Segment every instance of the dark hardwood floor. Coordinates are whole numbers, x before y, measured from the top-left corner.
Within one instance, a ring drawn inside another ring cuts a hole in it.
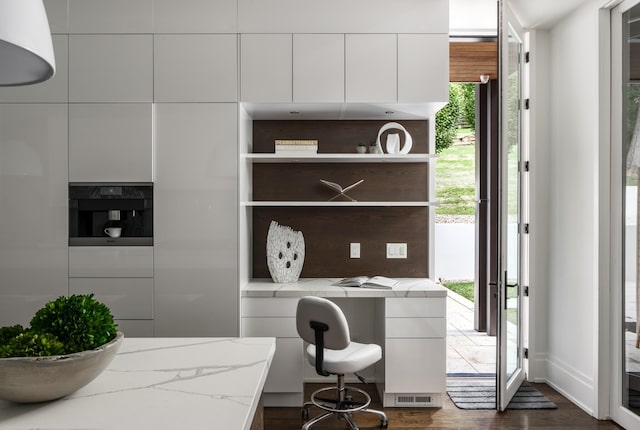
[[[610,421],[600,421],[590,416],[554,390],[545,384],[532,384],[559,407],[554,410],[509,410],[502,413],[484,410],[459,410],[445,393],[443,409],[425,408],[390,408],[384,409],[389,418],[389,429],[403,430],[434,429],[578,429],[619,429],[623,428]],[[299,430],[303,424],[300,408],[264,408],[264,430]],[[379,419],[371,414],[357,414],[354,418],[361,430],[379,428]],[[344,422],[333,418],[311,427],[316,430],[329,429],[345,429],[349,426]],[[372,383],[365,388],[372,396],[372,408],[381,409],[379,397],[375,392],[375,388]],[[315,384],[305,384],[306,399],[310,398],[309,393],[322,386]],[[316,416],[320,411],[314,408],[310,412],[311,417]],[[362,384],[357,386],[363,388]]]

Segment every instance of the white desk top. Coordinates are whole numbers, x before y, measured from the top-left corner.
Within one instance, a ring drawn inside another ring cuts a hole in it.
[[[332,286],[341,278],[302,278],[296,283],[275,283],[270,279],[254,279],[242,288],[241,295],[245,297],[261,298],[270,297],[302,297],[308,295],[323,297],[363,297],[367,298],[408,297],[447,297],[447,289],[431,280],[426,278],[399,278],[399,284],[390,289],[380,289],[353,287],[342,287]]]
[[[23,405],[0,401],[0,430],[24,430],[28,429],[49,430],[138,430],[213,429],[217,428],[249,430],[275,350],[275,338],[125,338],[116,358],[102,374],[88,385],[68,397],[47,403]]]

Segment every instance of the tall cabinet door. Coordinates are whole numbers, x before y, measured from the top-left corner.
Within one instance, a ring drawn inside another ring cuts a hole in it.
[[[397,102],[398,94],[397,89],[397,67],[398,61],[397,34],[347,34],[345,38],[346,66],[346,102],[356,103],[361,102]]]
[[[237,206],[237,103],[189,103],[155,104],[155,170],[156,176],[154,190],[154,312],[156,336],[238,336],[238,330]]]
[[[240,63],[241,67],[240,74],[241,101],[248,102],[292,102],[292,34],[242,34],[240,40]]]
[[[344,103],[344,34],[293,34],[293,102],[317,102]]]
[[[7,104],[0,107],[0,325],[28,324],[33,313],[48,301],[68,293],[68,240],[67,127],[68,121],[66,104]]]

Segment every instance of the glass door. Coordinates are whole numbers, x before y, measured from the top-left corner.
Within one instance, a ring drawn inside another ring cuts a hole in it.
[[[611,417],[626,428],[640,428],[640,309],[638,305],[640,296],[640,160],[640,0],[626,0],[612,10],[611,17],[611,66],[611,173],[611,240],[612,314],[613,318],[612,331],[613,348],[612,359],[612,376]]]
[[[497,408],[504,411],[524,379],[522,335],[522,282],[523,268],[521,263],[523,255],[523,245],[522,236],[526,233],[527,225],[523,222],[522,185],[523,168],[522,157],[522,115],[524,104],[522,93],[523,81],[523,32],[505,2],[501,2],[500,15],[500,95],[501,99],[500,154],[500,186],[499,197],[500,213],[499,242],[500,246],[498,298],[497,397]]]

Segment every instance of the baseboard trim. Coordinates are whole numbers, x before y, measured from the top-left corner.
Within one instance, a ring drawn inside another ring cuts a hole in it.
[[[595,417],[594,413],[593,400],[598,396],[595,392],[594,383],[593,379],[559,359],[547,354],[546,378],[537,379],[535,380],[545,383],[553,388],[580,408],[590,415]]]

